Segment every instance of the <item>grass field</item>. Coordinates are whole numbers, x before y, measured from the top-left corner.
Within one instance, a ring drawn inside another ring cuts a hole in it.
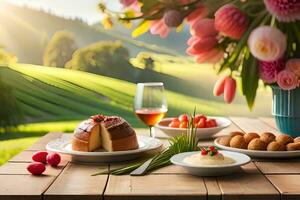
[[[26,123],[10,133],[4,134],[0,134],[0,165],[10,158],[13,155],[29,146],[41,136],[50,131],[72,131],[80,120],[84,119],[93,114],[102,113],[106,115],[120,115],[130,122],[135,127],[145,127],[135,116],[132,110],[133,99],[135,92],[135,84],[120,80],[89,73],[59,68],[54,68],[24,64],[16,64],[18,65],[7,67],[0,67],[0,73],[4,82],[14,89],[14,93],[26,117]],[[204,98],[201,99],[166,90],[169,110],[168,115],[173,116],[182,113],[190,113],[196,105],[198,112],[210,115],[244,115],[248,113],[245,104],[240,104],[226,105],[220,102],[204,99],[207,94],[203,94]],[[188,67],[188,63],[182,63],[175,61],[178,67],[174,70],[170,70],[176,68],[175,64],[171,65],[163,64],[159,70],[163,73],[170,71],[171,76],[176,76],[184,79],[190,77],[196,77],[195,74],[201,72],[202,68],[191,67],[192,71],[183,70],[181,64]],[[205,70],[201,76],[211,81],[208,76],[209,72]],[[165,60],[170,58],[164,57],[162,63],[166,63]]]

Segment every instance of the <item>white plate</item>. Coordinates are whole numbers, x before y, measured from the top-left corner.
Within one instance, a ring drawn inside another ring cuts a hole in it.
[[[231,124],[231,122],[228,118],[222,117],[208,116],[208,119],[215,119],[218,125],[217,127],[209,128],[198,128],[196,133],[196,137],[199,139],[206,139],[210,138],[217,133],[223,129],[227,127]],[[161,130],[167,135],[173,137],[186,133],[186,130],[188,129],[182,128],[176,128],[168,127],[169,123],[175,118],[163,118],[155,127]]]
[[[226,151],[218,151],[221,153],[225,156],[229,157],[235,160],[236,162],[232,164],[222,165],[217,165],[219,166],[214,165],[194,166],[190,164],[185,163],[183,160],[187,157],[196,154],[200,153],[200,151],[196,151],[198,152],[187,152],[174,155],[171,159],[171,162],[176,165],[180,166],[186,169],[190,174],[200,176],[217,176],[226,175],[232,173],[236,171],[240,168],[240,166],[244,165],[250,162],[251,158],[248,156],[244,154],[234,152]]]
[[[72,150],[71,143],[72,135],[70,135],[51,141],[45,146],[48,151],[56,152],[64,154],[72,155],[72,161],[85,162],[113,162],[131,160],[139,157],[143,155],[143,153],[158,149],[162,146],[162,143],[157,139],[149,137],[143,136],[137,136],[138,141],[139,145],[139,148],[135,150],[119,151],[109,152],[102,150],[91,152],[86,152],[76,151]]]
[[[247,155],[251,157],[262,158],[295,158],[300,157],[300,151],[267,151],[251,150],[241,149],[230,147],[225,146],[218,143],[218,140],[221,138],[218,138],[214,140],[215,147],[216,146],[220,149],[226,150],[229,151],[242,153]]]

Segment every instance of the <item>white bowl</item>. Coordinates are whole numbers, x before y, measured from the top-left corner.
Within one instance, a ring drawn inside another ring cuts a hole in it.
[[[217,127],[207,128],[197,128],[196,135],[197,138],[200,139],[206,139],[210,138],[217,133],[223,129],[227,127],[231,124],[231,121],[227,118],[223,117],[219,117],[209,116],[208,119],[215,119],[217,123],[218,126]],[[167,135],[173,137],[186,133],[187,129],[185,128],[173,128],[168,126],[174,118],[164,118],[156,125],[154,126],[164,132]]]
[[[184,162],[184,159],[189,156],[200,153],[200,151],[196,151],[198,152],[187,152],[174,155],[171,159],[171,162],[176,165],[180,166],[186,169],[190,174],[200,176],[220,176],[229,174],[234,172],[240,169],[240,167],[250,162],[251,158],[248,156],[244,154],[234,152],[226,151],[218,151],[221,153],[225,156],[233,159],[237,162],[231,164],[221,165],[211,165],[195,166]]]

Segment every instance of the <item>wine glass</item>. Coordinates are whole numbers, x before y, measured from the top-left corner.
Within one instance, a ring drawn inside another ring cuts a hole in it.
[[[136,114],[140,119],[142,121],[150,128],[150,135],[151,137],[155,137],[154,129],[153,126],[164,117],[167,112],[167,103],[166,98],[164,92],[164,87],[163,83],[159,82],[152,82],[148,83],[138,83],[137,86],[134,105],[135,112]]]

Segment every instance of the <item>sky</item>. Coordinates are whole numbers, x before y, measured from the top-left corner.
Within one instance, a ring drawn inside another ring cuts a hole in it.
[[[19,5],[25,5],[31,8],[38,9],[42,9],[48,11],[56,15],[71,18],[69,17],[76,18],[74,17],[80,18],[85,21],[89,24],[93,24],[101,20],[101,13],[97,9],[98,4],[102,0],[1,0],[11,3]],[[117,0],[104,0],[110,8],[116,10],[120,9],[120,5]]]

